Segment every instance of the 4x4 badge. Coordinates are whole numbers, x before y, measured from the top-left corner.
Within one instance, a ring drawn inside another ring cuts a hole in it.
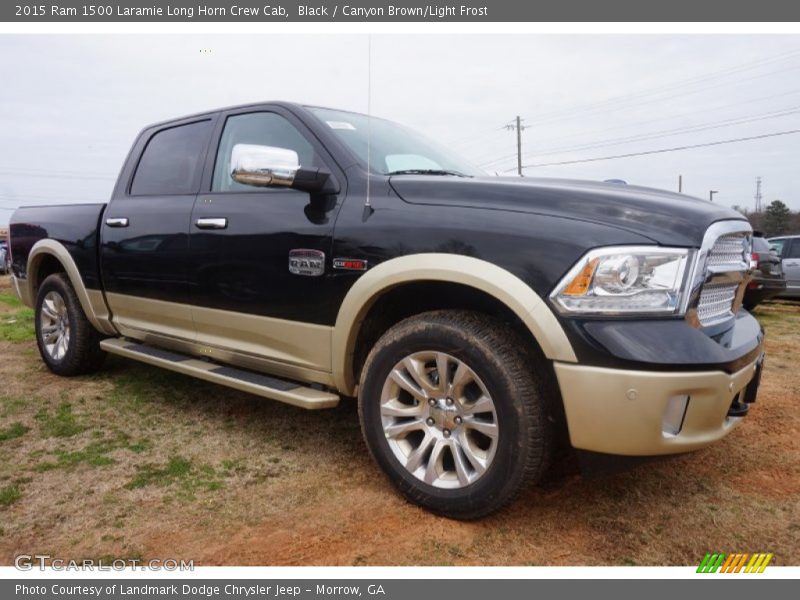
[[[325,253],[314,249],[294,249],[289,251],[289,272],[296,275],[311,276],[319,276],[324,274],[325,268]]]
[[[342,258],[333,258],[333,268],[336,269],[346,270],[365,271],[367,268],[367,261],[362,259]]]

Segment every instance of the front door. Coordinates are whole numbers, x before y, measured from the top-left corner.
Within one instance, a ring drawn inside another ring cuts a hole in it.
[[[197,341],[213,350],[222,349],[307,369],[325,371],[330,369],[330,334],[335,312],[329,294],[333,225],[343,193],[321,196],[285,187],[261,188],[236,183],[231,177],[231,154],[235,144],[254,144],[295,150],[303,168],[320,167],[333,172],[333,161],[293,115],[277,109],[251,112],[232,111],[219,118],[216,152],[209,152],[206,181],[192,211],[190,242],[193,316],[198,334]],[[344,178],[337,174],[337,188],[344,190]]]
[[[786,240],[784,250],[782,265],[787,284],[787,290],[794,296],[800,296],[800,238],[791,238]]]

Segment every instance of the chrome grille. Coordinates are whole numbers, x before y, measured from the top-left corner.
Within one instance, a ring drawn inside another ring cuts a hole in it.
[[[703,287],[698,304],[697,311],[698,318],[701,324],[706,325],[732,314],[732,308],[739,285],[738,283],[719,283],[715,284],[707,284]]]
[[[744,232],[724,235],[717,239],[709,254],[707,266],[716,270],[724,269],[734,271],[746,270],[748,266],[749,256],[745,258],[744,254],[748,235]]]
[[[708,250],[703,277],[706,282],[701,288],[697,304],[697,317],[700,324],[706,326],[722,321],[732,316],[738,308],[735,304],[739,288],[746,283],[745,273],[749,269],[750,231],[736,231],[719,235]]]

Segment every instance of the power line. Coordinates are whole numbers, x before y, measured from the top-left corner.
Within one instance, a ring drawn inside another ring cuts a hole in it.
[[[652,88],[582,105],[575,105],[571,108],[561,109],[540,114],[537,118],[533,119],[533,124],[551,120],[562,115],[570,116],[574,113],[592,111],[608,105],[623,103],[632,99],[656,95],[699,84],[704,84],[712,80],[723,78],[741,72],[754,69],[764,65],[788,59],[800,55],[800,51],[793,51],[770,57],[730,67],[717,71],[709,72]],[[787,70],[798,68],[798,66],[793,66],[788,68],[739,80],[740,82]],[[701,90],[696,90],[689,93],[696,93],[705,88],[701,86]],[[672,94],[668,98],[676,95]]]
[[[68,179],[91,180],[116,180],[116,177],[91,174],[84,174],[72,172],[58,172],[54,171],[18,169],[12,170],[1,169],[0,175],[13,176],[19,176],[43,178]]]
[[[734,143],[768,138],[792,134],[800,133],[800,129],[795,129],[753,136],[737,138],[697,144],[661,149],[630,153],[624,154],[556,162],[548,163],[542,163],[523,165],[522,169],[574,164],[640,156],[672,152],[705,147],[721,145]],[[516,169],[507,169],[502,172],[509,172]]]
[[[0,200],[18,201],[25,202],[29,200],[35,200],[56,201],[62,203],[66,203],[97,202],[106,202],[107,200],[96,199],[83,197],[63,196],[47,196],[24,194],[13,196],[4,195],[0,194]]]
[[[629,122],[600,130],[590,131],[590,136],[620,129],[637,129],[647,125],[706,113],[712,111],[719,111],[720,107],[711,107],[694,110],[674,115],[641,121]],[[800,93],[800,88],[776,94],[746,99],[734,103],[726,102],[722,107],[727,109],[735,106],[744,105],[751,106],[755,103],[767,100],[771,100]],[[578,132],[580,133],[565,136],[561,135],[540,141],[544,145],[554,142],[561,142],[574,138],[587,138],[586,132]],[[507,155],[502,157],[477,163],[481,166],[488,166],[508,160],[516,155]],[[484,154],[479,160],[488,159],[491,155]]]
[[[800,105],[779,110],[752,116],[745,116],[717,121],[657,131],[618,138],[614,138],[576,146],[565,146],[538,151],[527,156],[545,156],[570,152],[608,147],[612,146],[673,136],[688,133],[698,132],[778,118],[800,113]],[[512,157],[506,157],[480,165],[486,166],[506,160]]]
[[[683,88],[701,84],[706,84],[711,80],[718,79],[798,56],[800,52],[796,50],[774,56],[699,75],[653,88],[583,105],[578,105],[572,109],[563,109],[542,113],[531,121],[535,124],[550,123],[562,121],[580,113],[605,112],[616,110],[615,108],[602,108],[611,105],[628,102],[628,105],[620,108],[630,108],[683,96],[700,93],[710,87],[720,87],[716,85],[711,86],[703,85],[698,89],[689,92],[675,91]],[[731,83],[740,83],[800,68],[800,65],[794,65],[785,68],[755,75]],[[487,134],[468,139],[466,143],[458,143],[450,145],[465,145],[487,139]],[[629,104],[631,100],[654,95],[658,96],[666,93],[667,95]],[[505,158],[493,160],[483,165],[491,165],[513,157],[512,155]]]

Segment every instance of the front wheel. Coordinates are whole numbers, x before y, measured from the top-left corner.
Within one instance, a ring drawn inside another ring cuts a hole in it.
[[[486,315],[464,311],[434,311],[406,319],[386,332],[371,351],[363,368],[359,391],[359,409],[363,434],[373,458],[407,499],[442,515],[464,519],[477,518],[497,510],[511,501],[522,488],[538,480],[547,468],[552,446],[552,434],[546,408],[546,398],[540,397],[543,377],[510,328]]]
[[[35,314],[36,338],[41,357],[52,372],[62,376],[70,376],[94,372],[101,367],[106,354],[99,346],[102,336],[91,324],[83,311],[76,293],[66,276],[60,272],[49,276],[43,281],[38,291]]]

